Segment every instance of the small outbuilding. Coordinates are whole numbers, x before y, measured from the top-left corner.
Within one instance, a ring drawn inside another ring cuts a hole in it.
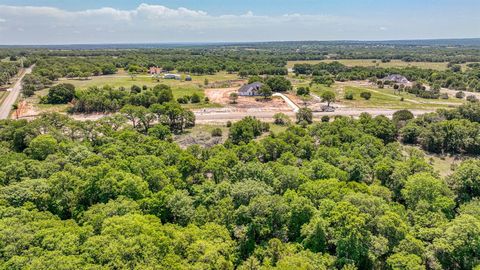
[[[181,75],[175,74],[166,74],[162,77],[165,79],[168,79],[181,80]]]
[[[257,96],[259,95],[259,91],[263,84],[259,82],[254,82],[254,83],[243,85],[238,91],[238,95],[241,96]]]

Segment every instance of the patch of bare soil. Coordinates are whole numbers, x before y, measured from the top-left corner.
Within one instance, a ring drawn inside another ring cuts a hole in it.
[[[276,97],[266,100],[260,97],[245,97],[239,96],[235,104],[231,104],[230,94],[238,91],[238,88],[216,88],[214,89],[205,89],[205,95],[209,98],[212,103],[216,103],[226,106],[221,111],[239,111],[243,112],[262,111],[274,111],[278,112],[287,111],[292,111],[283,99]]]
[[[209,133],[205,132],[201,132],[196,134],[191,134],[180,136],[178,136],[175,140],[180,146],[180,147],[184,149],[190,146],[195,145],[199,145],[205,147],[211,147],[224,142],[225,140],[221,137],[212,137]]]
[[[29,118],[37,116],[40,112],[37,111],[32,104],[24,100],[25,101],[20,102],[19,105],[19,109],[17,110],[18,114],[18,118]]]
[[[308,97],[300,97],[294,94],[290,93],[284,93],[285,97],[286,96],[297,105],[297,106],[302,107],[306,106],[309,107],[320,102],[320,101],[315,98],[315,97],[311,95]]]

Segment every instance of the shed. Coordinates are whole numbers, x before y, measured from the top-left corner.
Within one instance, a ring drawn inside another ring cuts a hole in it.
[[[166,79],[170,79],[181,80],[181,76],[177,74],[165,74],[163,78]]]

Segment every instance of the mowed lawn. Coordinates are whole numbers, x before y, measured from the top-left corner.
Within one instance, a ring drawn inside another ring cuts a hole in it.
[[[351,67],[355,66],[370,67],[382,67],[386,68],[395,67],[399,68],[412,67],[416,67],[424,69],[444,70],[448,68],[448,63],[444,62],[406,62],[399,60],[393,60],[387,63],[382,63],[381,60],[367,59],[342,59],[340,60],[311,60],[289,61],[287,63],[287,68],[293,68],[294,65],[302,63],[317,64],[321,62],[329,63],[335,61],[337,61],[347,66]],[[463,68],[465,68],[467,64],[463,64]]]
[[[134,85],[152,87],[159,84],[169,85],[172,89],[175,99],[186,96],[190,96],[195,93],[199,95],[203,100],[205,96],[204,89],[205,80],[208,80],[208,83],[219,83],[238,79],[237,74],[230,74],[223,72],[212,75],[206,75],[198,76],[192,75],[192,81],[161,79],[158,80],[149,75],[138,75],[133,79],[124,73],[120,73],[115,75],[91,77],[87,80],[69,79],[64,78],[59,80],[58,83],[72,83],[79,91],[92,87],[102,87],[108,85],[116,88],[123,87],[129,89]],[[206,103],[203,102],[199,104],[188,104],[183,106],[192,109],[201,108],[222,107],[218,104]]]
[[[352,108],[374,108],[397,109],[436,109],[453,107],[461,104],[465,101],[453,98],[450,98],[446,100],[442,99],[427,99],[419,98],[414,95],[406,93],[395,94],[393,89],[383,89],[363,87],[353,86],[345,86],[335,85],[331,87],[319,86],[315,86],[311,89],[313,93],[320,96],[323,91],[330,90],[335,91],[337,98],[337,104]],[[371,92],[371,97],[368,101],[360,97],[361,92]],[[348,100],[344,98],[346,92],[351,92],[354,96],[354,100]]]
[[[204,84],[206,78],[209,83],[220,82],[238,79],[238,75],[223,73],[224,72],[213,75],[206,75],[198,76],[192,75],[192,81],[184,81],[164,79],[157,80],[149,75],[139,75],[133,79],[129,76],[121,73],[117,75],[101,76],[91,77],[87,80],[69,79],[60,79],[59,83],[70,83],[79,89],[85,89],[89,87],[96,86],[101,87],[107,85],[114,87],[122,87],[129,88],[134,85],[142,86],[145,85],[152,87],[158,84],[165,84],[170,86],[174,89],[185,88],[193,89],[194,88],[201,88]]]
[[[192,75],[192,81],[184,81],[161,79],[158,81],[150,76],[145,74],[137,76],[133,79],[124,72],[120,70],[118,74],[106,76],[97,76],[91,77],[87,80],[83,80],[62,78],[56,83],[68,83],[72,84],[80,91],[84,90],[90,87],[102,87],[108,85],[116,88],[123,87],[128,90],[134,85],[152,87],[159,84],[165,84],[171,87],[175,99],[186,96],[190,96],[196,93],[201,97],[202,102],[194,104],[186,104],[181,106],[190,109],[218,108],[223,106],[220,104],[204,102],[205,95],[204,88],[205,78],[210,83],[219,83],[238,79],[237,74],[229,74],[225,72],[221,72],[214,75],[206,75],[198,76]],[[40,97],[48,94],[48,89],[44,89],[40,91],[37,91],[35,95],[27,99],[29,103],[33,104],[36,110],[44,112],[49,111],[64,112],[68,109],[69,105],[59,105],[39,104]],[[4,97],[0,91],[0,100]],[[181,77],[185,78],[185,74]]]

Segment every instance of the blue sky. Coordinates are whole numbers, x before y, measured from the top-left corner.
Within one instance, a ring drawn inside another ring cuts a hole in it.
[[[337,40],[341,39],[368,40],[398,39],[457,38],[480,37],[480,0],[406,0],[402,1],[358,0],[217,0],[197,0],[137,1],[115,0],[101,1],[97,0],[65,1],[41,0],[0,0],[0,44],[48,44],[95,43],[189,42],[254,41],[287,40]]]

